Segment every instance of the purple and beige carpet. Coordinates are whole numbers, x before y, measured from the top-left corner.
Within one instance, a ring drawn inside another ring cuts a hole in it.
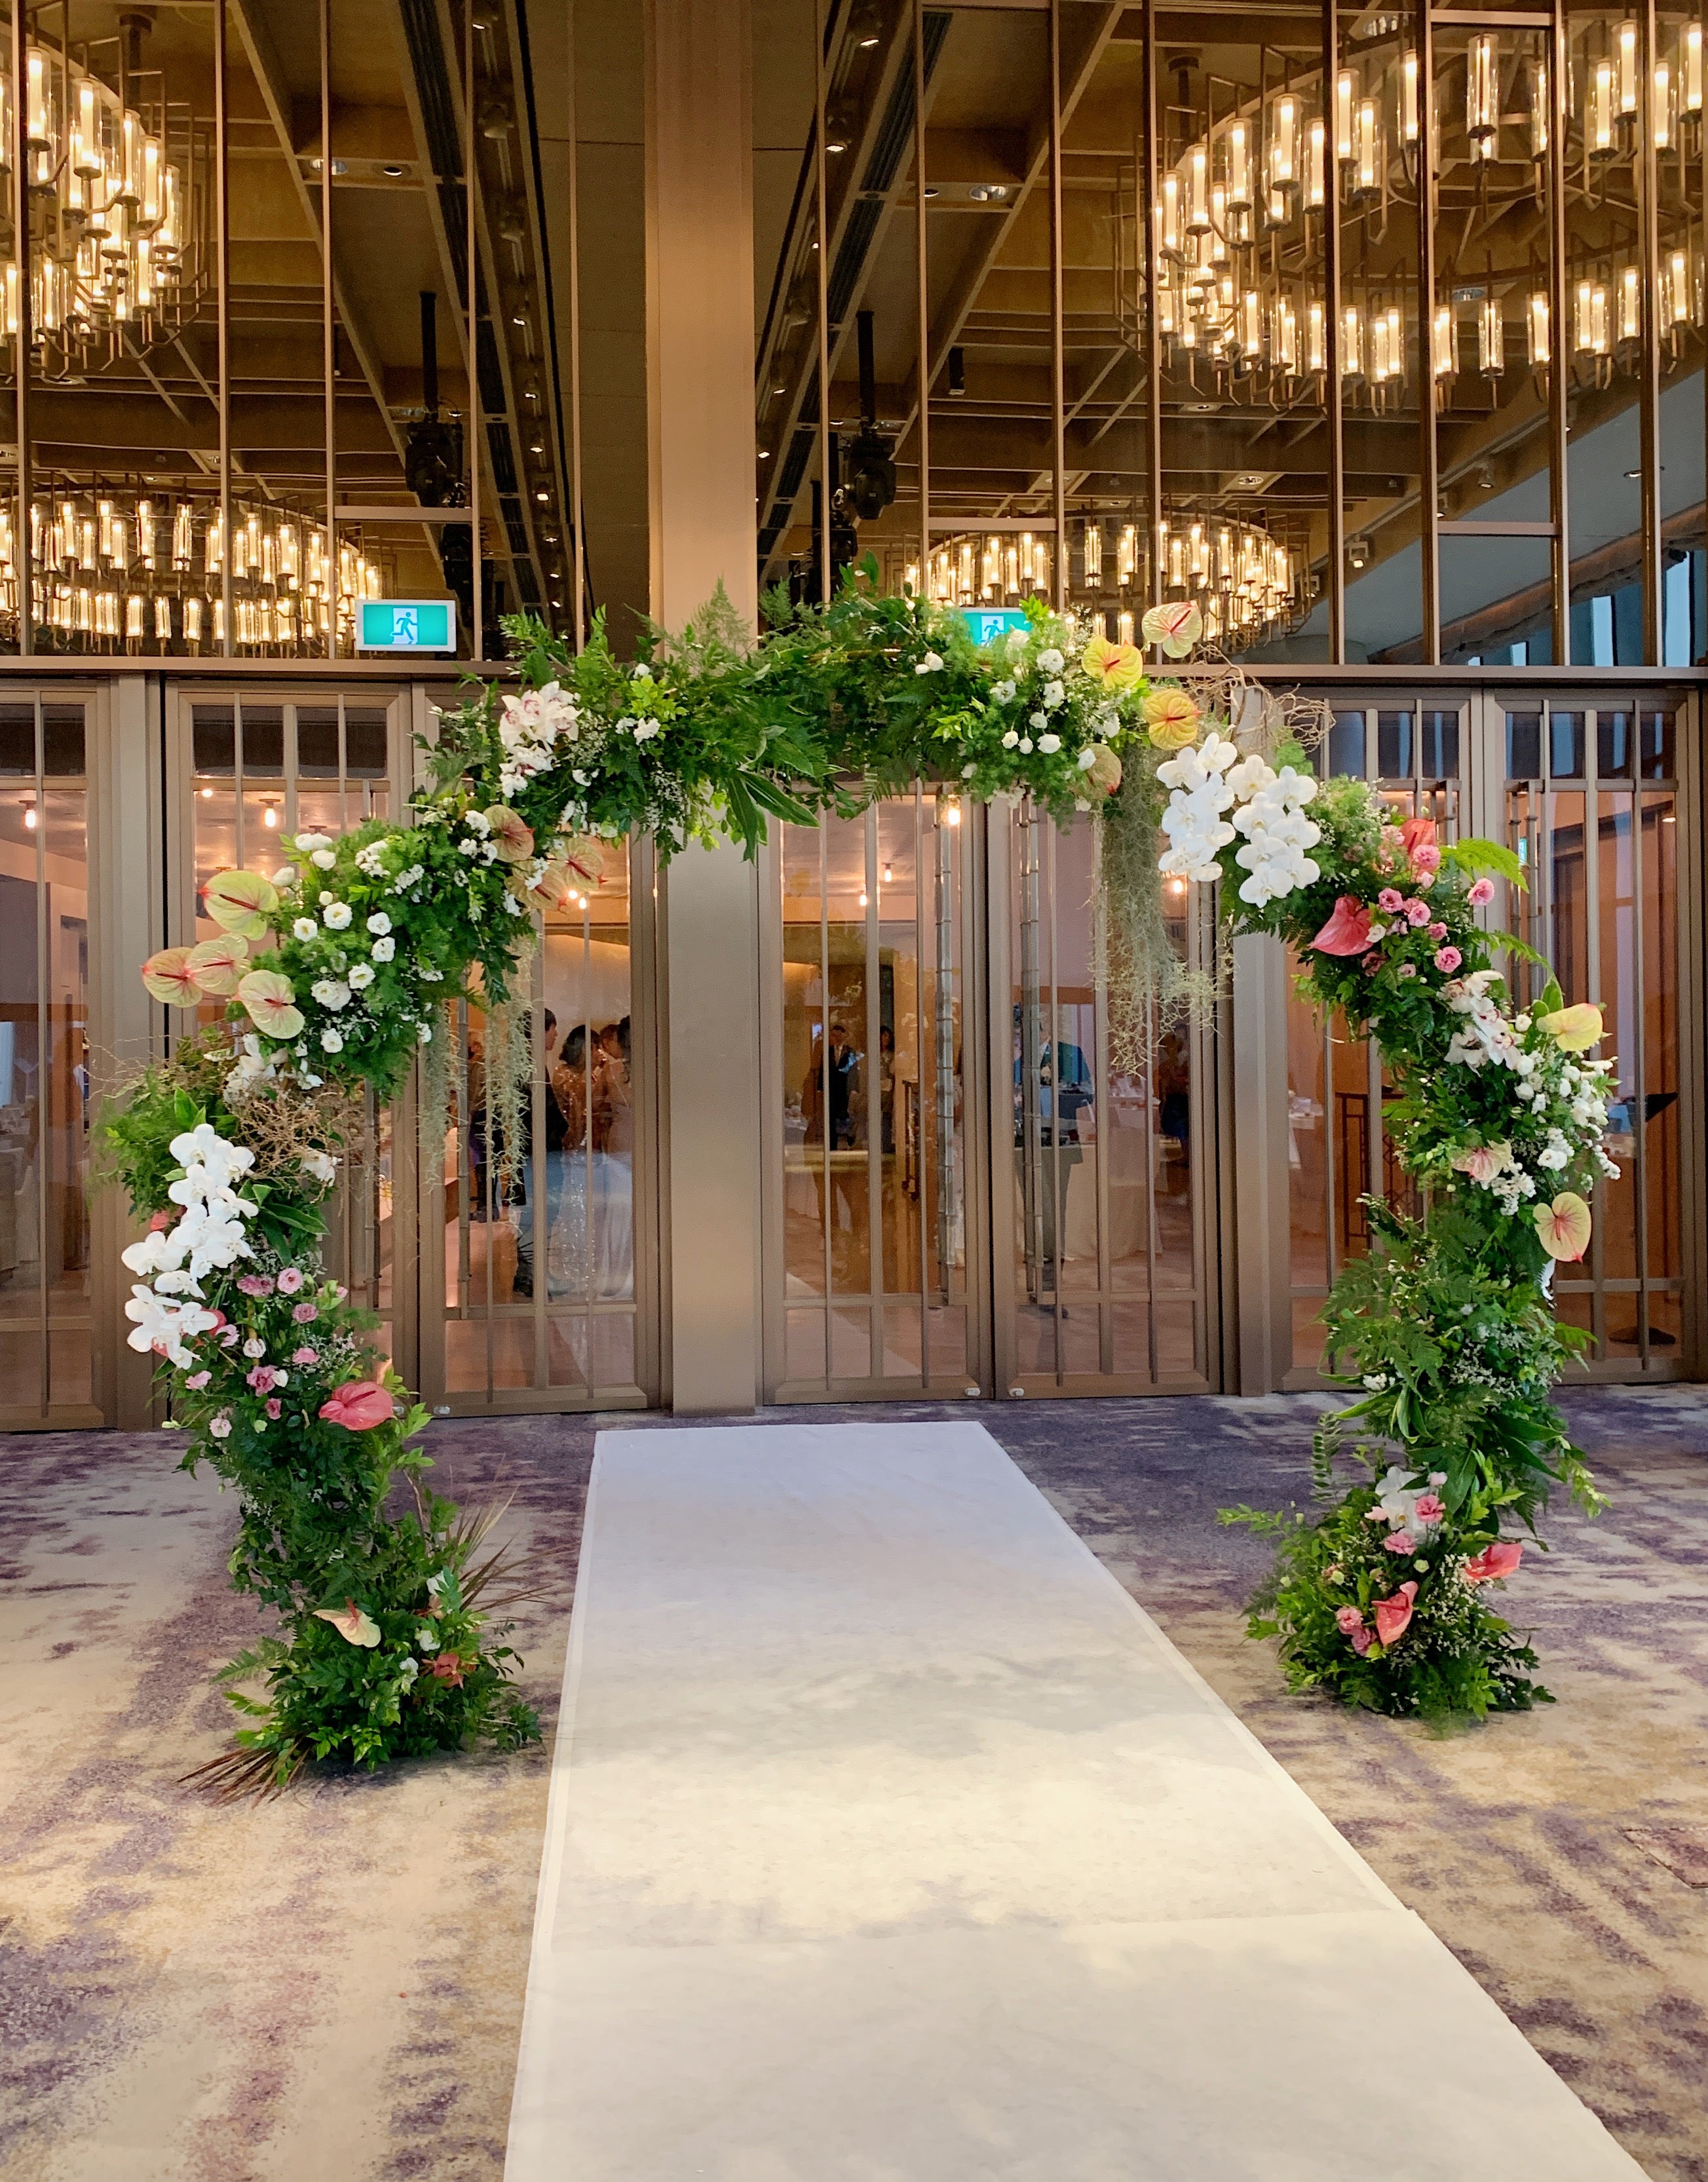
[[[260,2182],[425,2177],[500,2182],[515,2072],[546,1801],[549,1757],[441,1761],[374,1779],[331,1776],[264,1808],[229,1810],[188,1797],[177,1778],[223,1743],[225,1708],[206,1677],[257,1629],[254,1610],[224,1588],[232,1510],[208,1482],[178,1475],[169,1436],[61,1435],[0,1442],[5,1512],[0,1653],[0,2170],[25,2182]],[[1286,1697],[1265,1650],[1241,1642],[1239,1603],[1265,1560],[1262,1548],[1214,1526],[1217,1505],[1303,1498],[1310,1403],[1303,1398],[810,1413],[813,1418],[977,1417],[1407,1907],[1416,1910],[1655,2182],[1708,2181],[1708,1405],[1689,1389],[1578,1393],[1572,1410],[1615,1504],[1598,1525],[1556,1516],[1550,1559],[1520,1574],[1506,1607],[1537,1638],[1559,1706],[1445,1737]],[[472,1500],[514,1492],[510,1525],[550,1557],[559,1587],[520,1630],[528,1687],[550,1722],[559,1685],[594,1421],[549,1419],[434,1426],[441,1481]],[[1404,2174],[1405,2113],[1369,2115],[1373,2168]],[[1364,1998],[1373,2053],[1406,2016],[1377,1985]],[[1524,2145],[1495,2139],[1483,2166],[1524,2174]],[[1414,2096],[1429,2102],[1436,2057],[1418,2053]]]

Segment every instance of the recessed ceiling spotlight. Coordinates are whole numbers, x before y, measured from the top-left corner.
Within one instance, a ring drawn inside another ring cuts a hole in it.
[[[543,489],[536,492],[536,501],[544,503],[548,501],[550,497],[549,492]]]
[[[385,176],[395,179],[402,177],[407,172],[404,164],[394,163],[388,163],[382,165],[381,171]]]

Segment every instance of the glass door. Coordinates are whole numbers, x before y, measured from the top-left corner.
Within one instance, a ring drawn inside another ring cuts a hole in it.
[[[766,854],[766,1376],[769,1399],[977,1393],[989,1376],[977,1099],[980,1025],[977,861],[983,815],[918,786],[912,796],[878,803],[857,817],[782,828]]]
[[[1489,723],[1502,752],[1507,838],[1529,872],[1528,889],[1506,889],[1508,927],[1546,956],[1567,1002],[1596,1001],[1606,1014],[1606,1052],[1616,1056],[1606,1149],[1621,1172],[1595,1185],[1591,1251],[1583,1265],[1560,1267],[1555,1289],[1561,1316],[1593,1334],[1592,1369],[1603,1377],[1678,1376],[1695,1343],[1686,1318],[1689,1263],[1699,1243],[1702,1186],[1694,1164],[1700,1115],[1687,1020],[1694,985],[1680,901],[1688,853],[1679,814],[1698,809],[1689,709],[1677,695],[1598,691],[1596,697],[1507,698]],[[1548,972],[1518,964],[1513,977],[1520,995],[1532,998]]]
[[[998,1390],[1012,1395],[1177,1393],[1217,1389],[1221,1374],[1215,1234],[1217,1121],[1211,1037],[1124,1001],[1101,917],[1100,830],[1084,817],[1061,828],[1026,804],[992,810],[991,1188]],[[1208,967],[1213,946],[1207,897],[1176,882],[1164,900],[1171,943],[1197,967]]]

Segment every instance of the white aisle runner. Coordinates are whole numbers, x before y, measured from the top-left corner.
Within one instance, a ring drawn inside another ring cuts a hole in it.
[[[621,1431],[600,1435],[578,1580],[506,2168],[507,2182],[1279,2182],[1641,2181],[1639,2170],[1420,1921],[1401,1907],[977,1425],[895,1423]]]

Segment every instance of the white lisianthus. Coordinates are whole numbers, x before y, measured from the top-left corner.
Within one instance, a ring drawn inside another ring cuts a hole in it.
[[[351,991],[364,990],[373,983],[375,973],[371,964],[357,963],[352,966],[347,974],[347,984]]]
[[[334,1055],[343,1051],[345,1042],[342,1033],[334,1027],[329,1027],[321,1030],[319,1041],[321,1048],[326,1053]]]
[[[1047,684],[1042,694],[1042,705],[1046,710],[1053,710],[1059,708],[1065,700],[1065,686],[1060,680],[1052,680]]]
[[[295,838],[293,845],[298,856],[312,856],[317,852],[330,849],[333,845],[331,837],[319,832],[311,831],[298,833]]]
[[[330,848],[314,850],[309,861],[317,867],[323,871],[329,871],[334,867],[336,861],[335,853]]]
[[[370,933],[381,936],[387,934],[392,930],[392,921],[387,912],[377,911],[369,915],[366,921],[366,928]]]
[[[1090,770],[1097,762],[1097,752],[1095,745],[1087,745],[1079,752],[1076,761],[1077,767],[1083,771]]]
[[[1051,756],[1059,750],[1062,745],[1060,737],[1053,733],[1046,733],[1039,738],[1037,747],[1041,753]]]
[[[1016,694],[1016,684],[1013,679],[1003,679],[994,685],[991,693],[992,700],[999,705],[1006,705],[1013,701]]]
[[[1034,747],[1032,738],[1029,735],[1020,738],[1018,747],[1023,755],[1031,755]]]
[[[316,982],[311,988],[312,997],[322,1005],[335,1012],[348,1005],[351,997],[351,987],[340,980],[323,979]]]
[[[389,962],[394,958],[395,951],[395,941],[388,936],[376,940],[372,951],[373,960],[378,962]],[[424,968],[422,974],[428,975],[428,972]]]
[[[328,929],[337,931],[348,928],[352,922],[352,912],[349,905],[340,900],[333,900],[323,910],[323,920]]]
[[[1037,666],[1040,672],[1047,676],[1059,676],[1064,672],[1064,660],[1063,653],[1058,649],[1052,647],[1041,651],[1037,657]]]
[[[300,941],[309,941],[317,937],[320,928],[314,920],[307,917],[298,917],[293,921],[292,928],[293,936]]]
[[[1018,745],[1020,739],[1018,731],[1011,728],[1005,732],[1002,738],[1002,746],[1005,749],[1013,749]]]

